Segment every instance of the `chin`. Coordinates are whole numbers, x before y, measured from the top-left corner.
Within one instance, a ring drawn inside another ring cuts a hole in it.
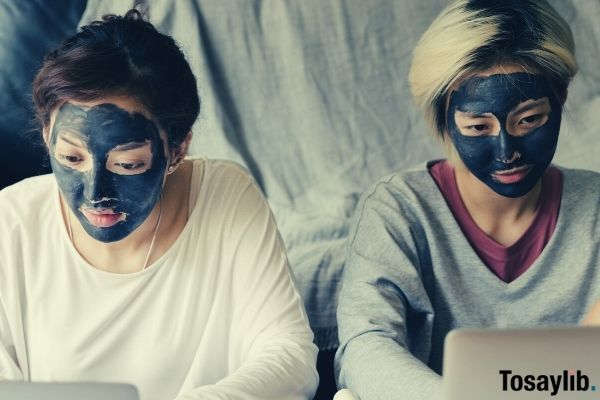
[[[485,182],[488,187],[498,194],[505,197],[514,198],[519,198],[524,196],[531,192],[535,187],[539,180],[539,178],[527,179],[527,176],[523,181],[513,184],[505,184],[492,180]]]
[[[120,223],[114,226],[106,228],[102,228],[96,227],[86,222],[83,226],[86,232],[93,238],[104,243],[110,243],[119,241],[123,239],[129,235],[132,232]]]

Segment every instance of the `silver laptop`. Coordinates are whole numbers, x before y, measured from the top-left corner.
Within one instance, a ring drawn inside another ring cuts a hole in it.
[[[0,383],[0,399],[3,400],[139,400],[138,393],[134,386],[126,384],[98,383],[42,383],[20,382],[5,381]]]
[[[444,400],[460,400],[555,399],[578,400],[593,399],[600,400],[600,327],[571,327],[565,328],[527,329],[521,330],[456,330],[449,333],[446,338],[444,354],[443,377]]]

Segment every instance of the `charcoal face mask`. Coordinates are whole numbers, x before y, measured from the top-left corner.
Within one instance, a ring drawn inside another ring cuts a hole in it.
[[[525,73],[495,74],[487,77],[473,77],[465,81],[451,96],[447,115],[448,131],[457,151],[467,168],[480,180],[497,193],[503,196],[516,198],[527,194],[541,178],[555,153],[561,121],[562,105],[558,102],[546,80],[542,76]],[[519,137],[510,135],[507,130],[507,116],[519,103],[529,100],[536,100],[548,96],[551,109],[546,122],[542,125]],[[491,113],[500,121],[500,131],[498,135],[479,136],[466,136],[461,133],[455,122],[455,114],[457,110],[468,113],[476,114]],[[503,183],[494,179],[493,172],[513,169],[526,165],[533,166],[522,180],[512,183]],[[516,152],[521,156],[513,157]]]
[[[102,242],[113,242],[125,238],[144,222],[160,198],[166,164],[163,142],[154,123],[139,113],[130,113],[112,104],[102,104],[86,109],[67,103],[57,113],[50,141],[51,165],[58,184],[69,206],[89,235]],[[135,175],[125,175],[112,172],[107,169],[107,161],[110,151],[121,145],[131,143],[150,143],[152,158],[151,167],[143,172]],[[62,131],[72,132],[86,145],[91,158],[92,167],[85,171],[79,171],[64,164],[57,160],[55,151],[58,135]],[[109,227],[99,227],[90,223],[80,209],[103,210],[110,209],[116,213],[123,213],[122,220]]]

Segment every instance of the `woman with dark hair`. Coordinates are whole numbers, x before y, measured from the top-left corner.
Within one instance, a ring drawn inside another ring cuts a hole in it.
[[[191,128],[200,110],[195,79],[181,51],[170,37],[159,33],[133,9],[123,17],[108,16],[87,26],[47,56],[34,82],[34,101],[54,174],[25,180],[0,192],[0,255],[0,380],[57,381],[125,381],[136,385],[143,399],[306,399],[312,397],[318,380],[315,369],[316,349],[301,300],[293,284],[284,249],[271,212],[257,185],[245,170],[232,162],[184,158],[191,139]]]
[[[415,48],[409,78],[413,95],[436,134],[448,149],[448,160],[434,160],[415,169],[391,174],[364,194],[349,241],[338,311],[340,346],[336,356],[338,386],[348,388],[362,399],[439,399],[444,338],[451,329],[463,327],[528,327],[579,323],[590,306],[600,297],[600,284],[598,244],[600,237],[600,176],[593,172],[560,168],[550,164],[556,148],[567,88],[577,69],[570,27],[545,0],[458,0],[451,3],[432,23]]]

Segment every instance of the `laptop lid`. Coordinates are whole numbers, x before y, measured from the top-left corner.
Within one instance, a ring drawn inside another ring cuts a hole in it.
[[[453,400],[560,399],[571,400],[600,399],[600,327],[566,327],[557,328],[506,330],[482,330],[466,329],[454,330],[447,335],[445,342],[443,373],[443,384],[444,400]]]
[[[39,383],[23,382],[5,381],[0,383],[0,399],[5,400],[110,400],[139,400],[137,389],[133,385],[125,384],[101,383]]]

